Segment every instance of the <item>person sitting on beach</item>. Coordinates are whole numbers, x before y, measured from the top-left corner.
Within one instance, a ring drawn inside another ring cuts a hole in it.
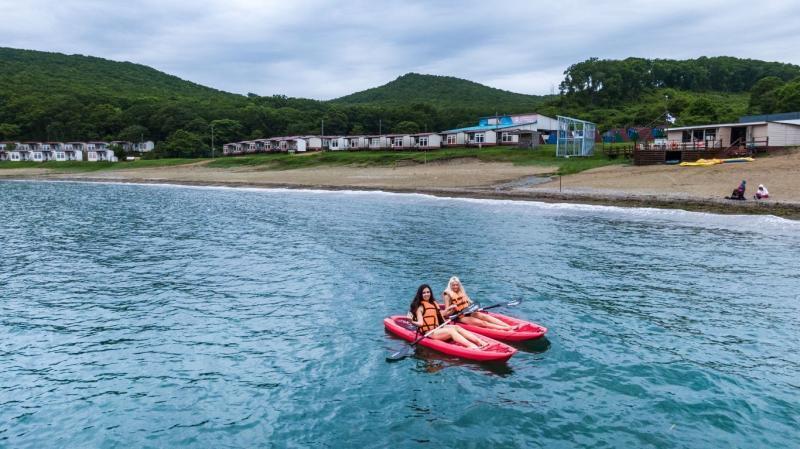
[[[746,182],[744,179],[739,186],[735,189],[733,191],[730,197],[728,197],[729,199],[740,200],[746,200],[745,196]]]
[[[762,199],[766,199],[769,198],[769,193],[765,186],[763,184],[759,184],[756,194],[755,193],[754,198],[758,200]]]
[[[487,346],[487,342],[481,339],[471,332],[465,329],[452,325],[446,325],[439,328],[435,329],[444,322],[439,305],[435,300],[429,285],[424,284],[419,287],[415,296],[410,306],[409,314],[413,317],[411,321],[418,328],[418,332],[425,334],[436,329],[428,338],[439,340],[452,340],[461,345],[470,348],[481,348]]]
[[[458,277],[452,276],[448,283],[448,287],[443,293],[443,297],[445,304],[445,314],[450,315],[460,312],[469,306],[472,302],[463,287]],[[476,312],[457,318],[463,323],[497,330],[510,331],[516,328],[486,313],[480,312]]]

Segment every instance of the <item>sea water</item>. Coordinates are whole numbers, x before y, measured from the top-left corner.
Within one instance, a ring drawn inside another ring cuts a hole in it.
[[[800,223],[769,216],[726,216],[678,211],[443,198],[364,192],[330,192],[71,183],[1,182],[0,187],[0,447],[272,447],[276,448],[401,447],[608,448],[629,447],[799,447],[800,433]],[[405,313],[419,283],[430,283],[438,295],[451,275],[459,275],[470,297],[485,305],[522,298],[520,306],[497,310],[542,324],[551,329],[544,339],[517,345],[519,352],[504,365],[471,363],[421,348],[412,357],[390,365],[384,358],[406,344],[383,331],[382,318]]]

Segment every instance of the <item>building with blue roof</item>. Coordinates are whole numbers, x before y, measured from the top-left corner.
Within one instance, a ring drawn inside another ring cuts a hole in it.
[[[524,114],[502,115],[480,117],[478,125],[442,131],[442,146],[468,146],[519,145],[521,135],[546,134],[554,133],[558,127],[558,120],[535,113],[528,113]]]

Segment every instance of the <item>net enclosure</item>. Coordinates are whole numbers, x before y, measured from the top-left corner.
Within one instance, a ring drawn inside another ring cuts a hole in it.
[[[588,121],[562,116],[557,116],[558,123],[556,157],[589,156],[593,154],[595,139],[596,124]]]

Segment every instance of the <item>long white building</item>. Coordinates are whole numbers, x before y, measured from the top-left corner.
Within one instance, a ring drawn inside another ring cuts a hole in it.
[[[113,147],[119,146],[129,153],[143,153],[153,151],[155,144],[151,141],[136,143],[125,141],[102,142],[98,141],[94,142],[7,142],[0,142],[0,161],[22,161],[45,162],[49,161],[64,162],[72,161],[107,162],[117,162],[117,158],[114,154]]]
[[[537,113],[500,115],[480,118],[477,126],[449,130],[441,132],[430,132],[407,134],[400,133],[375,135],[319,136],[302,136],[280,137],[250,141],[228,143],[223,145],[223,155],[237,155],[250,153],[328,150],[332,151],[383,150],[415,150],[459,146],[488,146],[501,145],[518,146],[522,144],[521,136],[540,134],[547,135],[556,131],[558,127],[558,120]],[[263,141],[264,145],[257,144]]]

